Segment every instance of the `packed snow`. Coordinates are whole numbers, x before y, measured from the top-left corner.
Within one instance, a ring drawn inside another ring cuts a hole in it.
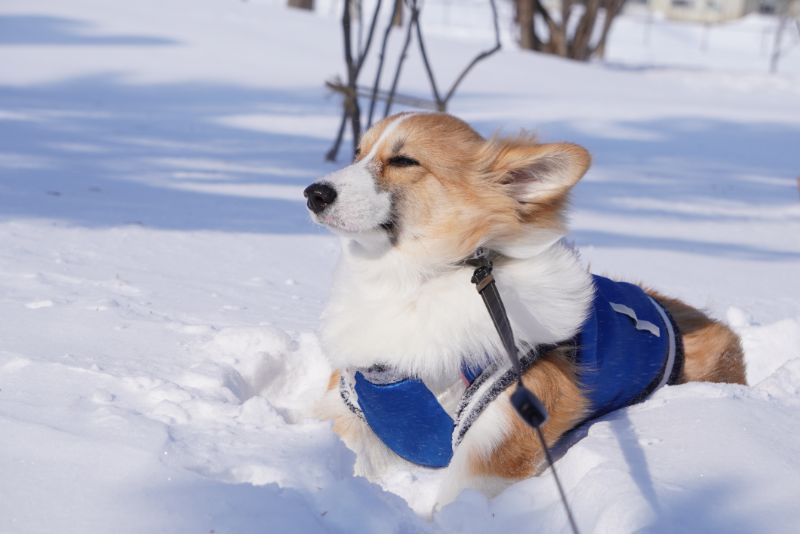
[[[499,532],[569,532],[551,474],[519,482],[493,499],[469,491],[443,510],[431,511],[437,472],[398,468],[376,484],[352,475],[354,456],[312,411],[328,380],[330,370],[315,333],[338,253],[337,241],[307,220],[302,187],[336,167],[322,161],[338,123],[338,100],[325,91],[322,81],[342,72],[336,4],[324,1],[316,14],[285,9],[282,1],[192,0],[117,2],[102,0],[3,0],[0,11],[0,253],[0,533]],[[800,522],[800,111],[800,46],[788,49],[777,75],[768,75],[769,47],[763,44],[775,19],[755,16],[714,28],[684,25],[633,13],[619,20],[604,63],[580,64],[516,50],[507,24],[503,27],[505,50],[474,69],[450,108],[485,134],[530,129],[543,139],[578,141],[592,152],[595,164],[574,195],[571,236],[594,271],[640,281],[706,309],[743,336],[750,387],[699,383],[663,388],[647,401],[582,427],[556,464],[582,532],[794,532]],[[439,79],[447,82],[491,37],[476,1],[462,10],[431,0],[429,46]],[[427,85],[418,57],[410,58],[401,90],[424,97]]]

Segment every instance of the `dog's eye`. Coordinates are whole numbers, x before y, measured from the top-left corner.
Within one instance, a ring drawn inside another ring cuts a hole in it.
[[[401,155],[391,157],[388,161],[388,165],[398,167],[403,167],[416,166],[420,165],[418,161],[412,158]]]

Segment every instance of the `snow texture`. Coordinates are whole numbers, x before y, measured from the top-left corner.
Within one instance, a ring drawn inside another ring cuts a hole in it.
[[[517,483],[493,500],[472,491],[431,516],[437,473],[415,469],[392,472],[378,485],[352,475],[354,458],[326,424],[309,417],[330,372],[315,332],[338,254],[337,242],[308,220],[301,193],[304,186],[336,169],[321,160],[338,123],[338,106],[325,92],[321,80],[342,70],[335,2],[323,2],[315,14],[284,9],[279,1],[190,0],[115,2],[100,0],[4,0],[0,8],[0,254],[0,533],[497,532],[568,532],[550,473]],[[692,384],[664,388],[644,403],[619,411],[581,429],[556,463],[583,533],[651,532],[792,533],[800,522],[800,195],[800,47],[789,50],[776,77],[766,75],[772,18],[756,17],[708,29],[632,14],[619,20],[604,64],[579,64],[515,50],[507,34],[505,51],[474,69],[451,108],[485,134],[533,128],[545,140],[570,140],[588,147],[595,163],[574,195],[571,236],[594,271],[643,281],[726,319],[743,338],[751,386]],[[432,0],[425,21],[431,32],[429,46],[439,79],[448,81],[488,37],[477,1],[460,10]],[[418,58],[409,60],[402,91],[425,94],[425,78]]]

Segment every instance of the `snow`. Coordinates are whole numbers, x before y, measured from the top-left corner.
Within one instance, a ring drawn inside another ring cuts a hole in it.
[[[406,532],[569,531],[550,473],[516,484],[492,500],[470,491],[441,511],[429,514],[438,474],[415,469],[392,472],[378,485],[352,475],[353,457],[327,425],[310,416],[330,371],[315,333],[338,253],[336,241],[308,221],[300,193],[305,185],[334,168],[321,160],[338,123],[336,100],[326,95],[322,80],[341,71],[335,8],[327,4],[314,14],[283,9],[280,2],[192,1],[4,0],[0,10],[0,194],[0,533],[169,532]],[[767,76],[768,54],[759,41],[774,20],[757,16],[708,30],[632,15],[621,19],[610,44],[608,63],[576,64],[511,48],[475,68],[451,106],[484,133],[532,128],[544,139],[566,139],[586,145],[595,164],[575,194],[571,235],[594,270],[643,281],[725,318],[742,335],[751,387],[699,384],[664,388],[648,400],[581,429],[557,464],[583,532],[790,532],[800,520],[800,415],[800,165],[800,47],[788,51],[777,76]],[[440,80],[449,81],[472,53],[486,45],[480,17],[439,6],[429,46]],[[424,95],[425,81],[418,59],[410,59],[402,91]]]

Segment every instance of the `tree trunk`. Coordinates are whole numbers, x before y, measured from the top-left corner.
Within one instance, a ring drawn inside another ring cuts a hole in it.
[[[605,55],[607,40],[613,22],[619,14],[626,0],[606,0],[605,16],[603,26],[600,37],[597,44],[594,48],[592,55],[599,58],[604,59]]]
[[[569,27],[569,22],[571,17],[574,0],[561,0],[561,25],[566,31]]]
[[[533,0],[517,0],[516,5],[516,15],[519,26],[520,36],[520,46],[524,49],[535,50],[534,17],[534,9]]]
[[[307,10],[314,10],[314,0],[288,0],[288,6],[290,7]]]
[[[548,53],[564,57],[568,57],[568,47],[567,28],[563,25],[558,24],[552,17],[546,7],[542,4],[541,0],[534,0],[535,9],[543,18],[548,28],[548,39],[541,44],[540,50]]]
[[[403,0],[395,0],[394,9],[392,20],[392,25],[398,27],[403,27]]]
[[[521,47],[581,61],[587,61],[596,54],[604,54],[609,33],[614,20],[621,11],[627,0],[561,0],[559,11],[554,14],[556,8],[546,7],[544,0],[515,0],[515,19],[519,26]],[[575,30],[570,33],[570,20],[574,13],[574,8],[579,5],[583,5],[583,12],[575,25]],[[595,28],[599,25],[600,10],[604,11],[603,23],[599,33],[599,38],[594,45]],[[541,38],[536,29],[539,19],[547,26],[547,34]]]
[[[571,53],[569,54],[571,58],[583,61],[587,61],[591,54],[591,38],[596,22],[599,9],[600,0],[587,0],[584,13],[579,22],[572,40]]]

